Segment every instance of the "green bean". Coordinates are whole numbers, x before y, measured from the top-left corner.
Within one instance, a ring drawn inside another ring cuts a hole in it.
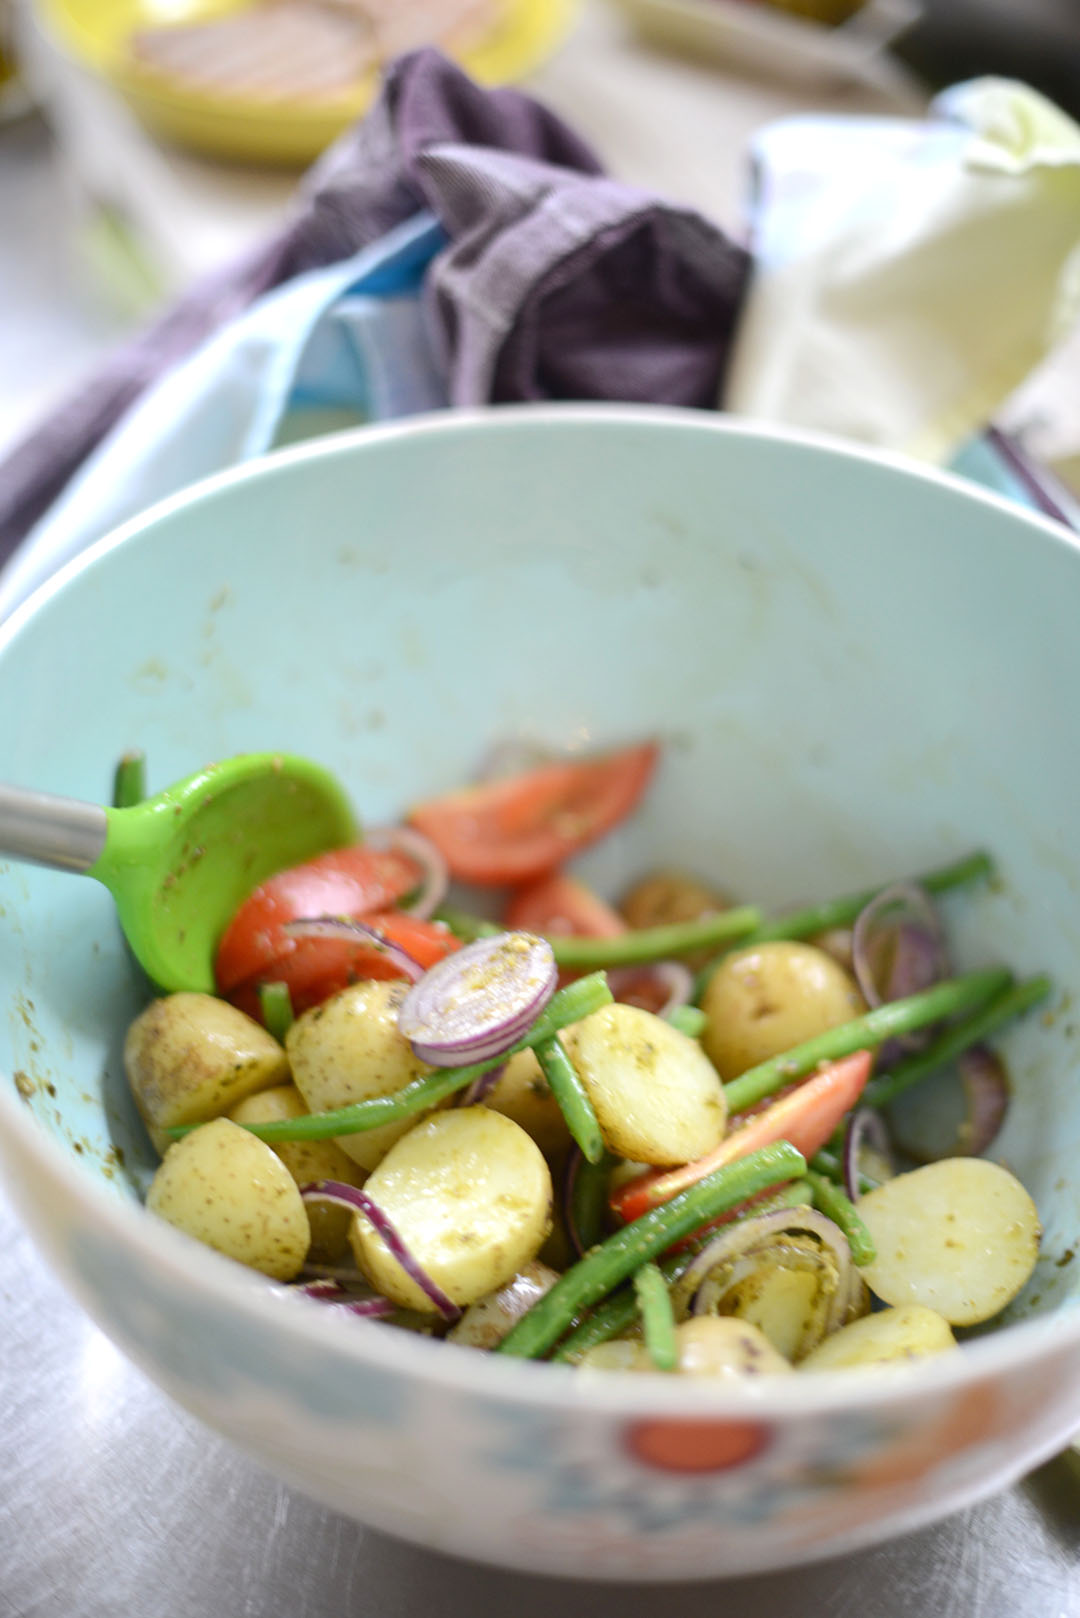
[[[565,1337],[551,1357],[556,1362],[578,1363],[591,1348],[619,1337],[634,1324],[638,1316],[637,1298],[633,1286],[621,1286],[589,1313],[581,1323]],[[667,1283],[675,1281],[684,1273],[696,1255],[694,1249],[666,1256],[658,1261],[657,1267]]]
[[[141,750],[131,750],[121,757],[115,768],[112,801],[115,808],[131,807],[143,801],[146,796],[146,778],[145,755]]]
[[[804,1157],[786,1142],[779,1142],[715,1171],[665,1204],[645,1214],[605,1240],[577,1263],[519,1320],[496,1351],[524,1358],[535,1358],[552,1349],[579,1313],[598,1302],[641,1266],[719,1215],[769,1186],[803,1174],[805,1167]]]
[[[332,1138],[342,1135],[367,1131],[414,1115],[436,1105],[500,1065],[512,1055],[551,1038],[559,1030],[611,1002],[611,993],[602,974],[597,973],[580,979],[557,992],[523,1039],[499,1056],[467,1067],[444,1069],[413,1081],[395,1093],[330,1111],[263,1123],[246,1123],[241,1126],[268,1143]],[[172,1138],[182,1137],[200,1124],[176,1126],[165,1132]]]
[[[847,1238],[853,1261],[859,1266],[872,1263],[876,1256],[876,1249],[871,1235],[845,1191],[830,1179],[808,1167],[806,1178],[812,1189],[814,1206],[836,1224]]]
[[[972,1016],[949,1027],[924,1051],[907,1059],[890,1072],[870,1081],[862,1097],[862,1103],[878,1108],[884,1107],[971,1047],[987,1038],[1004,1023],[1037,1005],[1051,992],[1052,984],[1048,977],[1041,975],[1007,988]]]
[[[1005,969],[991,968],[947,980],[915,995],[884,1004],[858,1018],[834,1027],[753,1068],[724,1086],[729,1117],[769,1096],[789,1082],[809,1074],[819,1063],[837,1060],[861,1050],[874,1048],[891,1038],[921,1029],[987,1001],[1011,983],[1010,975]]]
[[[679,1360],[674,1315],[666,1281],[656,1263],[648,1262],[633,1274],[633,1286],[638,1311],[641,1319],[646,1350],[656,1368],[663,1371],[677,1371]]]
[[[622,1286],[601,1303],[565,1338],[552,1355],[554,1361],[577,1364],[590,1348],[618,1337],[633,1325],[637,1315],[637,1303],[632,1287]],[[771,1196],[758,1199],[735,1222],[769,1213],[779,1208],[810,1205],[813,1196],[806,1179],[797,1179],[782,1187]],[[671,1283],[679,1279],[699,1252],[715,1234],[709,1231],[676,1253],[671,1253],[660,1259],[657,1266],[666,1281]]]
[[[761,913],[756,907],[746,906],[717,913],[697,920],[636,930],[605,938],[567,936],[549,938],[555,958],[560,967],[573,969],[592,968],[614,968],[626,965],[645,964],[686,954],[717,943],[730,941],[748,933],[760,923]]]
[[[605,1152],[597,1162],[591,1163],[583,1156],[577,1160],[569,1195],[569,1220],[573,1228],[570,1234],[584,1252],[600,1241],[603,1235],[610,1175],[617,1159]]]
[[[604,1156],[605,1148],[596,1115],[584,1086],[557,1035],[534,1045],[534,1053],[562,1114],[571,1135],[589,1164],[598,1164]]]
[[[465,942],[471,942],[479,938],[493,936],[505,930],[497,924],[454,907],[443,905],[435,912],[432,919],[444,923],[455,936]]]
[[[830,1147],[820,1148],[809,1160],[809,1167],[838,1186],[843,1187],[846,1182],[841,1158],[836,1151]],[[860,1194],[877,1188],[877,1182],[860,1172],[858,1182]]]
[[[699,1008],[688,1005],[679,1005],[666,1014],[665,1020],[688,1037],[696,1039],[702,1034],[707,1022],[707,1017]]]
[[[723,942],[730,942],[757,927],[761,920],[761,911],[755,907],[745,906],[687,922],[636,930],[605,938],[554,935],[548,938],[557,964],[566,969],[607,968],[649,963],[689,953]],[[494,935],[503,930],[497,925],[452,907],[443,906],[435,916],[465,941]]]
[[[836,928],[851,925],[860,912],[883,889],[878,887],[804,908],[765,922],[752,933],[740,941],[740,948],[763,942],[799,940]],[[980,851],[911,879],[914,884],[924,888],[933,895],[939,895],[976,880],[991,877],[994,869],[990,855]],[[695,981],[694,1000],[700,999],[720,957],[716,957],[700,970]]]
[[[260,984],[258,991],[260,1010],[265,1027],[272,1037],[283,1043],[286,1035],[294,1020],[294,1013],[289,986],[283,981]]]
[[[879,886],[797,911],[762,924],[747,942],[777,941],[806,938],[833,928],[850,925],[864,908],[883,888]],[[922,887],[932,894],[937,895],[978,879],[990,877],[994,869],[990,856],[980,850],[957,861],[910,879],[912,883]]]

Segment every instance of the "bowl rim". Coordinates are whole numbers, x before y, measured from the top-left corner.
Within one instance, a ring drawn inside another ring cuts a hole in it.
[[[7,1074],[0,1076],[0,1124],[5,1136],[0,1155],[19,1159],[19,1174],[35,1168],[74,1200],[84,1225],[104,1227],[121,1248],[130,1246],[166,1280],[237,1312],[256,1333],[278,1330],[299,1345],[310,1344],[388,1373],[463,1396],[552,1410],[580,1410],[628,1420],[657,1415],[687,1420],[817,1418],[882,1409],[949,1395],[975,1382],[1015,1372],[1080,1346],[1080,1309],[1069,1307],[966,1342],[962,1351],[896,1370],[869,1368],[857,1379],[840,1370],[728,1388],[649,1372],[627,1377],[578,1376],[572,1367],[487,1354],[321,1311],[172,1228],[102,1183],[92,1169],[65,1149],[32,1117]],[[290,468],[329,457],[349,457],[406,438],[542,429],[556,424],[617,425],[790,444],[842,460],[862,462],[937,486],[968,502],[997,511],[1051,542],[1080,554],[1080,537],[1057,522],[944,470],[818,432],[677,407],[604,403],[503,406],[445,411],[345,431],[285,448],[201,480],[130,519],[65,563],[0,623],[0,669],[7,649],[50,600],[111,554],[171,516],[248,482],[288,474]]]

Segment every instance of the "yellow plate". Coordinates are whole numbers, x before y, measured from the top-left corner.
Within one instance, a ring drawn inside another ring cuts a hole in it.
[[[284,165],[307,164],[369,106],[377,90],[377,74],[369,75],[347,94],[308,102],[297,99],[275,101],[218,95],[171,85],[140,67],[129,46],[132,33],[140,27],[201,20],[245,8],[211,0],[39,0],[40,14],[63,48],[88,68],[111,83],[150,129],[207,154]],[[497,84],[520,78],[541,64],[561,42],[576,13],[577,0],[503,0],[501,18],[485,39],[459,55],[462,66],[482,84]]]

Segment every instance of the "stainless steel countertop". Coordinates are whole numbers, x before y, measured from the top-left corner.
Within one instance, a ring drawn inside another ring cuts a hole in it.
[[[1003,1495],[921,1533],[850,1558],[765,1577],[681,1586],[674,1590],[546,1580],[456,1562],[366,1530],[286,1488],[171,1403],[121,1357],[52,1279],[8,1205],[0,1202],[0,1294],[3,1328],[0,1382],[0,1614],[5,1618],[332,1618],[468,1618],[489,1614],[547,1618],[554,1602],[563,1618],[653,1618],[659,1604],[675,1601],[685,1618],[788,1618],[792,1615],[879,1618],[1075,1618],[1080,1614],[1080,1469],[1060,1459]]]

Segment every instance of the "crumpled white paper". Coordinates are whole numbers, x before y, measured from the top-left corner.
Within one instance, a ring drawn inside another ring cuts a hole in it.
[[[1080,317],[1080,127],[1040,94],[1010,80],[982,79],[955,87],[934,100],[926,120],[800,117],[770,124],[754,142],[753,278],[727,379],[723,408],[759,418],[811,427],[943,463],[968,436],[980,430]]]

